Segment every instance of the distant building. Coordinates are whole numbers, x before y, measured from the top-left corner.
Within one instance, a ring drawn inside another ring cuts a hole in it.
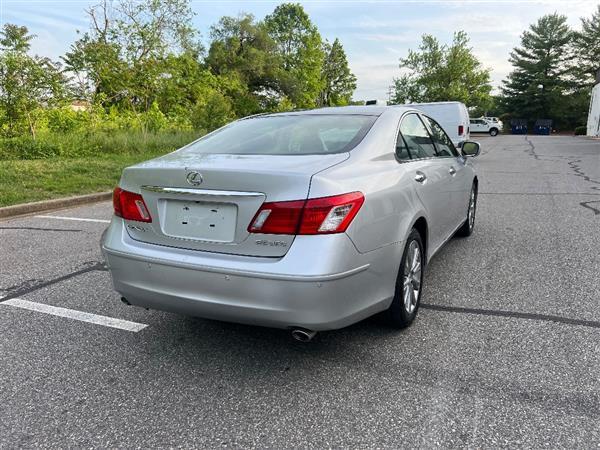
[[[587,135],[590,136],[600,137],[600,70],[598,70],[596,76],[596,81],[597,83],[592,90],[587,126]]]
[[[90,107],[91,106],[89,102],[81,100],[74,100],[71,104],[70,106],[73,111],[87,111]]]

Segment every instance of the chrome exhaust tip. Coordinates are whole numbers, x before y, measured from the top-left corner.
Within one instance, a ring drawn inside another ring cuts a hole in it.
[[[291,333],[293,338],[298,341],[306,343],[311,341],[317,333],[316,331],[299,328],[295,328],[297,329],[293,329]]]

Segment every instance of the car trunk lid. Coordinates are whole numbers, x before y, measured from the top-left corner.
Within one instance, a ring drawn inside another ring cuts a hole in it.
[[[298,200],[307,199],[311,176],[348,158],[348,153],[321,155],[248,155],[214,154],[189,155],[185,152],[175,152],[166,156],[125,169],[120,183],[123,189],[141,194],[152,218],[152,223],[126,221],[127,232],[133,239],[154,244],[197,250],[239,255],[276,257],[285,255],[294,239],[294,235],[274,235],[248,233],[248,227],[263,202]]]

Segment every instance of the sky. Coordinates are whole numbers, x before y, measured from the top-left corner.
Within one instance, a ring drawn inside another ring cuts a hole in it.
[[[600,0],[450,0],[375,0],[369,1],[347,0],[309,0],[300,1],[324,38],[333,41],[336,37],[340,39],[346,51],[351,69],[358,79],[354,99],[387,99],[389,87],[400,73],[399,59],[406,56],[409,49],[417,49],[424,33],[432,34],[444,43],[450,43],[454,32],[460,30],[468,32],[474,53],[486,68],[491,69],[492,84],[496,90],[512,68],[508,60],[511,49],[519,44],[521,33],[544,14],[556,12],[567,16],[569,24],[575,28],[580,28],[580,17],[589,17],[597,8]],[[0,25],[6,22],[27,26],[37,37],[32,43],[32,52],[58,60],[78,37],[77,31],[87,31],[89,24],[85,9],[95,4],[98,0],[0,0]],[[195,13],[194,24],[200,32],[205,44],[208,40],[210,27],[225,15],[235,16],[242,12],[248,12],[261,19],[275,8],[279,1],[216,1],[192,0],[191,5]]]

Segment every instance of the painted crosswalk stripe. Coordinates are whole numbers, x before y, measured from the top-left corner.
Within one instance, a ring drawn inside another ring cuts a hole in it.
[[[67,318],[93,324],[100,325],[132,332],[138,332],[147,327],[149,325],[129,321],[100,315],[59,307],[15,298],[1,302],[0,305],[6,305],[24,309]]]
[[[37,215],[34,217],[39,218],[54,219],[61,220],[78,221],[89,222],[106,223],[110,223],[110,220],[98,219],[85,218],[71,217],[60,216],[46,215]]]

